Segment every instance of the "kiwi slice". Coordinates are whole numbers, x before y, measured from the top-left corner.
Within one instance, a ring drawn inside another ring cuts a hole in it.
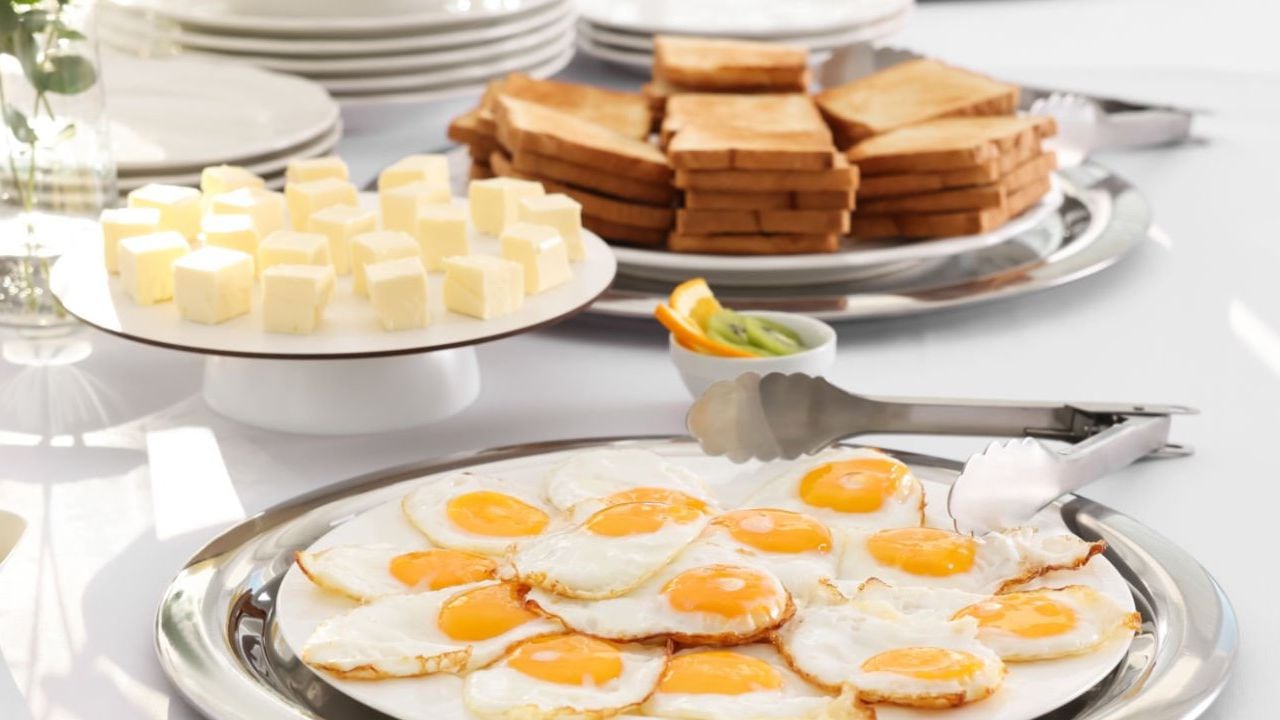
[[[709,336],[718,341],[758,354],[768,354],[752,343],[748,330],[748,322],[751,318],[746,318],[731,310],[723,309],[711,315],[707,322],[706,331]]]
[[[804,349],[803,343],[798,335],[788,327],[768,319],[752,316],[747,316],[742,318],[749,343],[754,346],[761,348],[773,355],[788,355],[797,353]]]

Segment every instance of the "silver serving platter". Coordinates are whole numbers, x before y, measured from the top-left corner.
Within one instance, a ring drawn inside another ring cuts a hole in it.
[[[156,616],[156,644],[159,661],[173,684],[191,704],[212,720],[388,720],[385,716],[339,693],[301,664],[275,629],[274,604],[276,591],[296,552],[362,511],[402,496],[418,478],[443,471],[552,452],[610,444],[650,447],[687,447],[692,441],[680,438],[633,438],[560,441],[501,448],[389,469],[323,488],[265,511],[216,537],[190,560],[166,590]],[[1209,706],[1227,681],[1237,643],[1236,621],[1228,600],[1212,577],[1187,553],[1131,518],[1084,498],[1070,497],[1056,505],[1068,527],[1085,539],[1104,539],[1108,544],[1106,555],[1130,584],[1143,624],[1125,659],[1108,677],[1073,702],[1042,717],[1048,720],[1181,720],[1197,717]],[[910,453],[896,452],[921,478],[947,483],[955,479],[962,463]]]
[[[871,278],[838,283],[742,288],[716,284],[715,292],[724,304],[737,308],[799,312],[828,321],[847,321],[923,314],[1017,297],[1079,280],[1113,265],[1146,238],[1153,219],[1149,205],[1134,186],[1097,163],[1090,162],[1057,171],[1064,197],[1061,207],[1033,228],[993,247],[938,260],[896,264]],[[622,267],[609,290],[589,308],[588,313],[619,318],[651,319],[656,305],[666,300],[674,284],[627,276]]]

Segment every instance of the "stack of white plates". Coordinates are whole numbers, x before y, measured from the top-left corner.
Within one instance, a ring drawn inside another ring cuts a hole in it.
[[[339,107],[321,87],[309,81],[248,66],[184,58],[146,59],[109,55],[104,58],[104,82],[112,145],[122,193],[151,182],[198,185],[202,167],[218,164],[241,165],[265,178],[271,188],[283,187],[285,167],[291,159],[329,155],[343,134]]]
[[[616,64],[646,69],[652,64],[652,37],[657,34],[727,37],[782,42],[807,47],[820,60],[834,50],[883,38],[900,30],[904,26],[915,0],[724,0],[717,2],[697,2],[690,0],[577,0],[579,14],[578,47],[585,53]]]
[[[214,56],[304,76],[320,84],[345,106],[432,100],[474,93],[488,80],[519,70],[539,77],[552,74],[567,64],[573,52],[573,0],[202,0],[104,0],[99,5],[98,33],[107,44],[137,54],[162,54],[175,51],[192,56]]]

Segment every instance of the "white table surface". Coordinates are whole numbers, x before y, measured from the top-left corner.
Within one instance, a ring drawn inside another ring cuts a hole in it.
[[[1098,484],[1086,493],[1145,522],[1195,555],[1222,583],[1241,617],[1242,641],[1235,679],[1205,718],[1272,718],[1280,625],[1274,553],[1263,539],[1275,519],[1274,418],[1280,405],[1280,218],[1275,169],[1280,163],[1280,58],[1273,38],[1280,16],[1269,0],[1225,3],[1160,0],[1023,0],[924,3],[900,42],[962,63],[1026,79],[1193,104],[1213,112],[1198,121],[1195,142],[1177,148],[1106,154],[1101,160],[1141,186],[1155,207],[1159,232],[1126,262],[1099,277],[1014,303],[903,321],[843,326],[834,381],[860,391],[905,394],[1176,402],[1199,406],[1204,415],[1175,422],[1176,439],[1197,446],[1193,459],[1139,465]],[[0,717],[47,720],[188,719],[199,715],[173,694],[152,655],[152,617],[159,594],[184,559],[222,527],[301,492],[384,466],[500,444],[585,436],[680,432],[688,398],[666,358],[666,338],[657,326],[583,319],[479,348],[484,387],[477,405],[442,425],[372,437],[315,438],[263,432],[220,418],[198,398],[202,359],[84,331],[52,347],[4,336],[0,376],[0,505],[25,515],[31,532],[0,575]],[[361,181],[398,156],[439,144],[444,129],[426,113],[373,136],[349,138],[340,146]],[[982,447],[981,439],[890,438],[883,444],[961,457]],[[566,75],[633,84],[636,80],[580,58]],[[21,364],[30,353],[91,354],[74,364],[39,367]]]

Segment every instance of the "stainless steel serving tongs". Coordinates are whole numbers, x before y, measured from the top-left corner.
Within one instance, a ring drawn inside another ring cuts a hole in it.
[[[1058,497],[1146,456],[1180,457],[1191,454],[1190,448],[1168,442],[1170,416],[1198,412],[1186,406],[1103,403],[1014,402],[962,399],[872,397],[849,393],[823,379],[800,374],[743,374],[734,380],[715,383],[692,405],[687,418],[688,429],[708,454],[728,456],[733,461],[789,459],[817,452],[842,439],[867,434],[930,434],[1016,437],[1025,440],[993,445],[970,460],[952,488],[947,505],[959,528],[976,532],[1015,526]],[[1052,450],[1036,439],[1058,440],[1074,444],[1065,450]]]

